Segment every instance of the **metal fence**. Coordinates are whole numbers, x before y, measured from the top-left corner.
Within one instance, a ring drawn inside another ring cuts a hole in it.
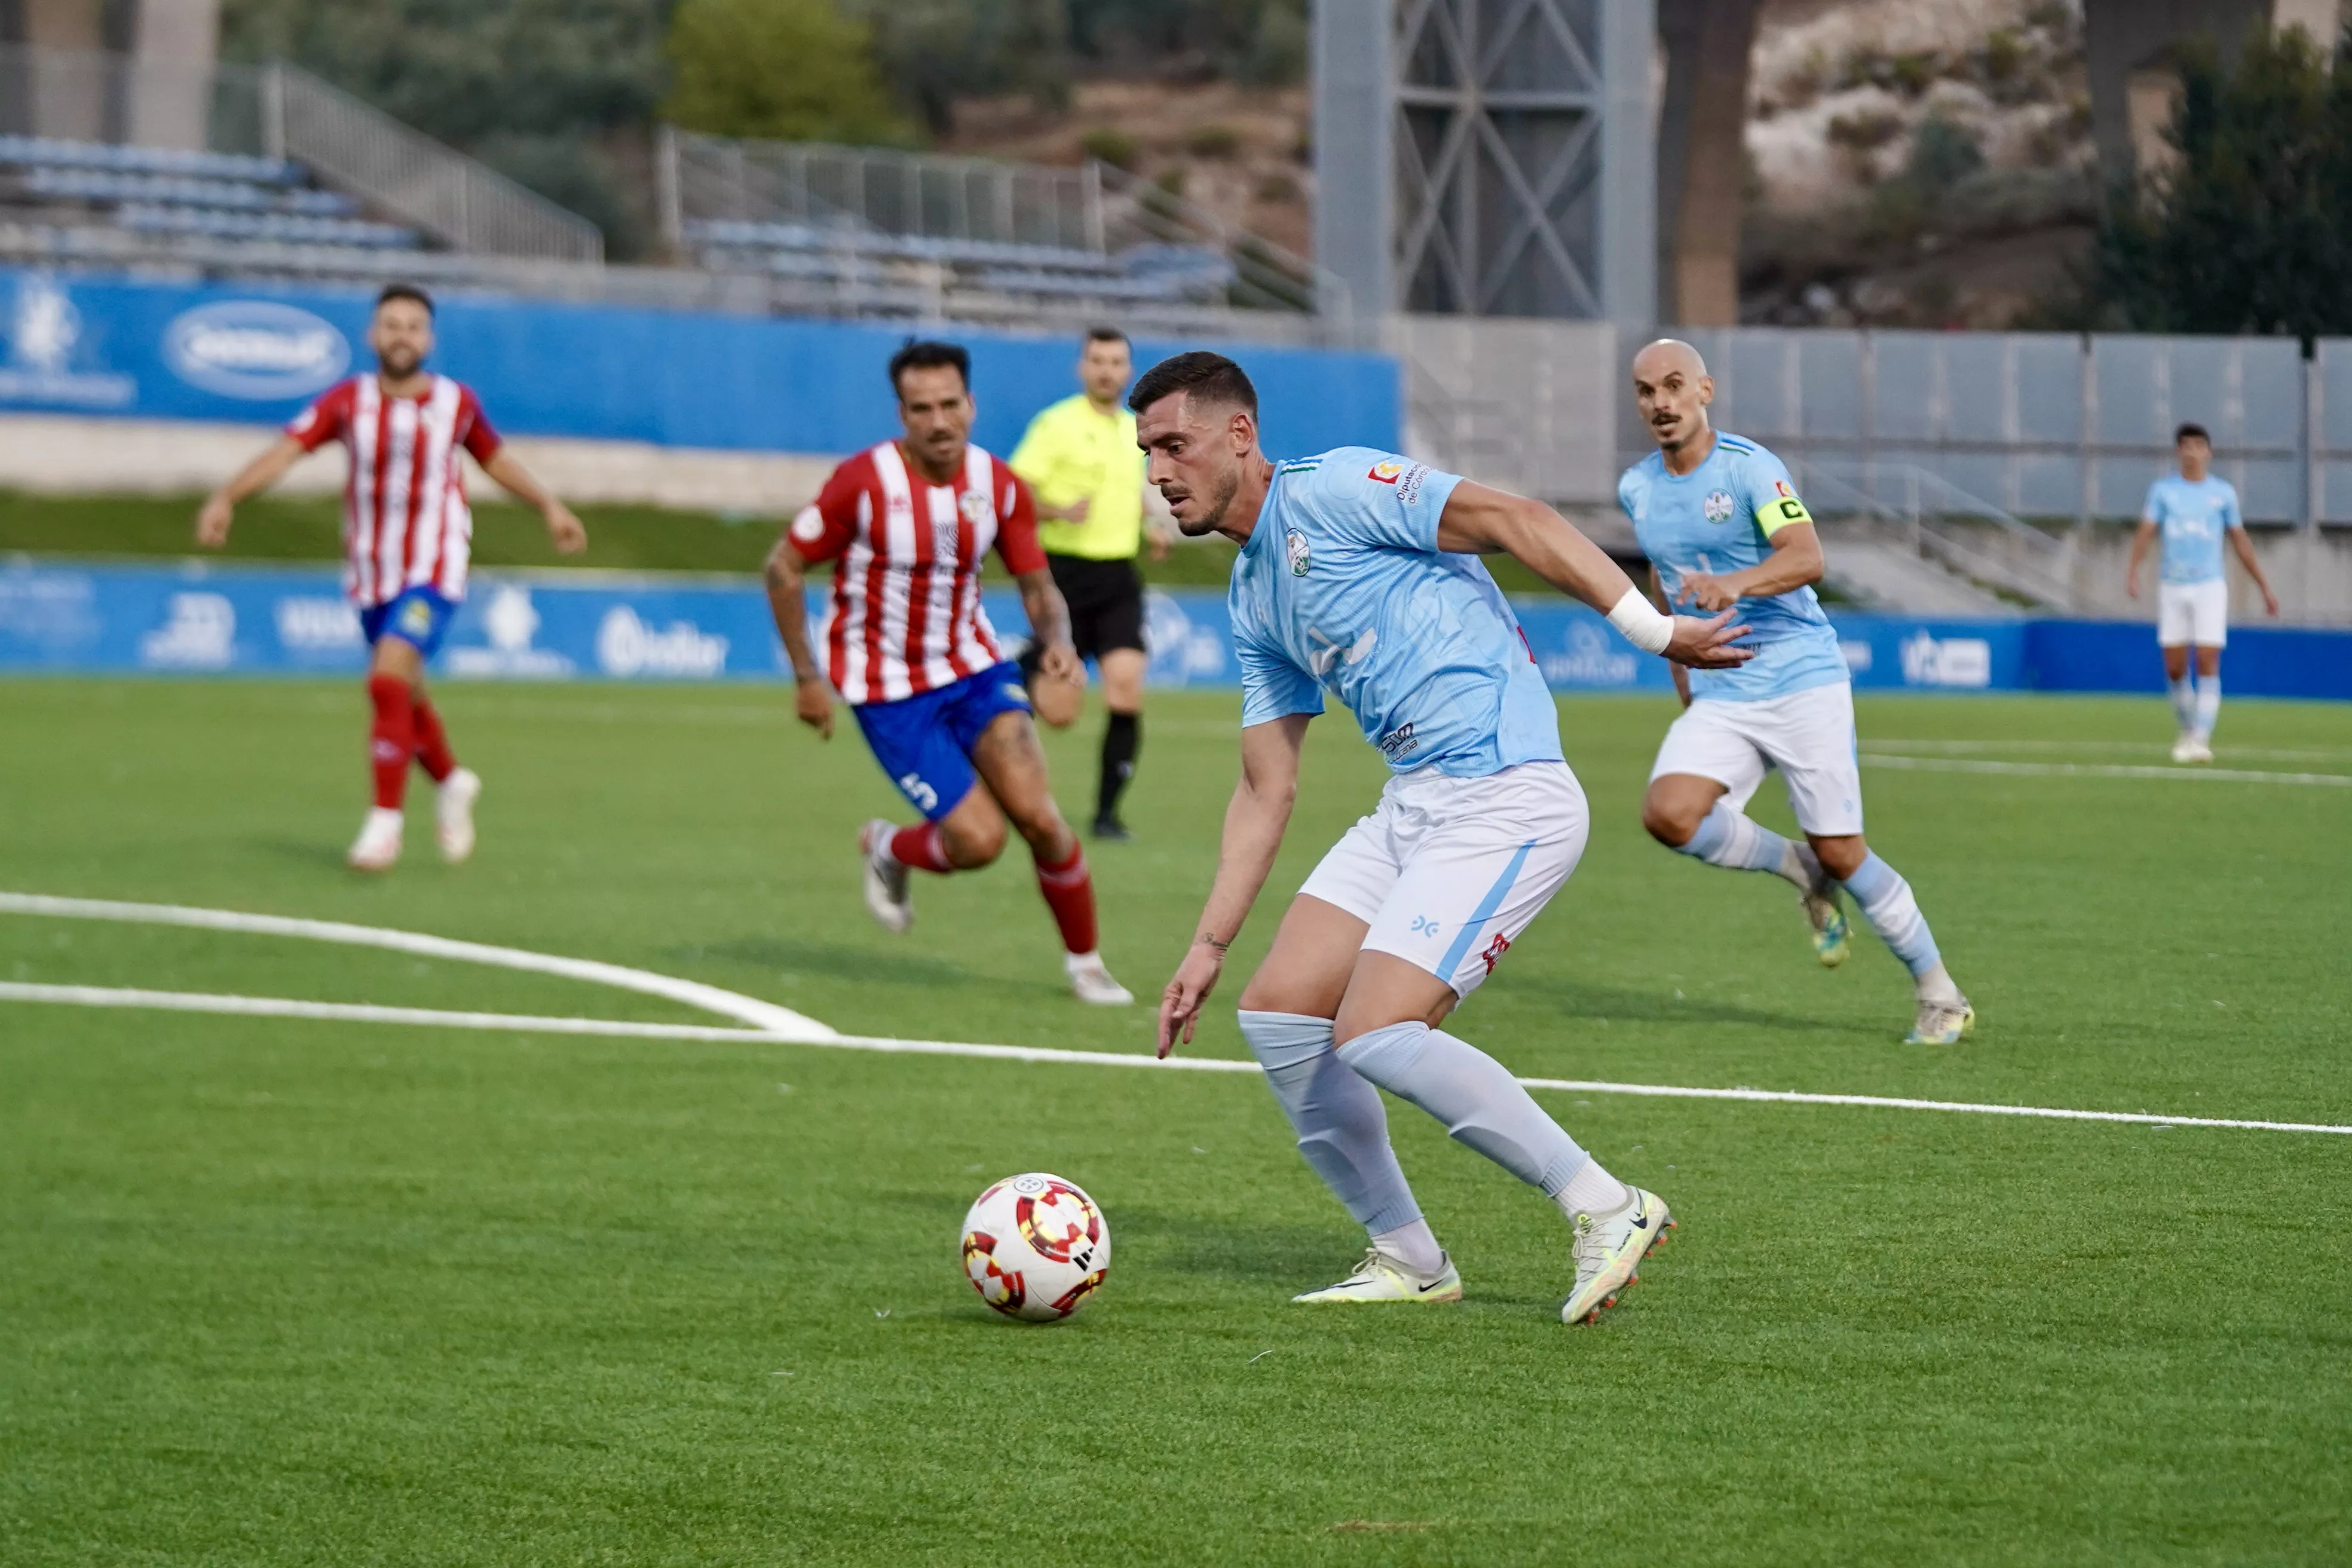
[[[1918,500],[1919,474],[1958,510],[2039,521],[2137,518],[2149,483],[2171,467],[2175,426],[2192,420],[2210,428],[2218,472],[2237,486],[2249,521],[2273,523],[2352,522],[2352,342],[2325,341],[2309,362],[2293,339],[1782,330],[1744,328],[1690,332],[1717,380],[1716,423],[1768,444],[1792,464],[1831,468],[1864,498],[1900,509]],[[1629,460],[1647,445],[1621,393],[1619,442]]]
[[[666,237],[681,255],[690,248],[688,226],[714,220],[837,226],[886,236],[1036,246],[1113,256],[1143,246],[1184,246],[1216,252],[1233,268],[1224,303],[1239,310],[1323,314],[1342,330],[1351,318],[1345,285],[1328,270],[1186,200],[1097,160],[1074,167],[1012,163],[985,159],[819,144],[725,139],[665,126],[656,150],[659,195]]]
[[[122,55],[0,46],[0,132],[170,149],[247,153],[296,160],[325,181],[460,252],[543,261],[600,263],[604,242],[596,226],[294,66],[187,65]]]

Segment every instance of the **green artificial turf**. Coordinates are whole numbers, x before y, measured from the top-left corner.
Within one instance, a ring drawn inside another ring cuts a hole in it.
[[[1597,1328],[1555,1321],[1570,1270],[1557,1214],[1405,1106],[1391,1108],[1398,1149],[1469,1289],[1460,1307],[1308,1311],[1286,1299],[1344,1272],[1361,1245],[1252,1079],[717,1042],[634,1040],[0,1004],[0,1563],[2339,1563],[2352,1555],[2352,1138],[1548,1091],[1539,1098],[1616,1172],[1665,1194],[1684,1226]],[[1025,866],[919,883],[914,934],[893,940],[864,917],[851,837],[865,817],[902,814],[850,728],[818,744],[773,688],[445,687],[456,747],[488,780],[475,862],[438,865],[420,789],[407,863],[373,881],[339,867],[365,801],[363,703],[354,683],[0,680],[0,888],[347,920],[635,965],[763,997],[856,1032],[1140,1053],[1150,1018],[1076,1005]],[[1905,1048],[1906,979],[1866,932],[1844,970],[1820,971],[1784,885],[1697,867],[1642,837],[1635,805],[1668,705],[1599,698],[1562,703],[1564,734],[1595,810],[1584,866],[1454,1026],[1525,1075],[2352,1123],[2345,1062],[2352,790],[2324,785],[1867,768],[1872,840],[1911,880],[1982,1024],[1965,1047]],[[715,1022],[667,1002],[543,976],[280,939],[0,914],[0,979],[677,1022]],[[1231,695],[1154,697],[1127,845],[1091,845],[1111,965],[1148,997],[1185,946],[1234,769]],[[1031,1168],[1078,1180],[1105,1205],[1116,1243],[1108,1284],[1075,1321],[1040,1330],[995,1321],[961,1278],[956,1222],[985,1181]],[[1864,748],[1937,762],[2160,765],[2169,717],[2155,700],[1864,699]],[[1196,1050],[1242,1057],[1229,1007],[1289,889],[1377,791],[1378,758],[1336,720],[1318,723],[1291,839]],[[2220,733],[2224,768],[2352,775],[2352,710],[2232,701]],[[1049,744],[1067,806],[1083,815],[1098,715]]]

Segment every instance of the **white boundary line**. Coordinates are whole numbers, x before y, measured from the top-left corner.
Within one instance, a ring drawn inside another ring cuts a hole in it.
[[[77,899],[0,891],[0,913],[168,925],[288,937],[377,948],[575,979],[661,997],[737,1020],[772,1034],[821,1040],[836,1033],[827,1026],[790,1009],[710,985],[625,966],[362,925],[181,906]]]
[[[1864,764],[1893,770],[2027,776],[2221,782],[2309,786],[2352,787],[2352,774],[2295,773],[2182,766],[2004,762],[1953,757],[1913,757],[1862,750],[1858,755]]]
[[[0,983],[0,1001],[147,1009],[583,1036],[783,1044],[876,1052],[1158,1070],[1257,1074],[1256,1062],[1211,1058],[1157,1058],[1138,1055],[833,1034],[821,1037],[754,1029],[452,1011],[131,989]],[[2352,1126],[2242,1119],[2197,1118],[1862,1095],[1630,1084],[1608,1081],[1528,1078],[1517,1080],[1530,1089],[1645,1097],[1843,1106],[2085,1121],[2352,1135]]]

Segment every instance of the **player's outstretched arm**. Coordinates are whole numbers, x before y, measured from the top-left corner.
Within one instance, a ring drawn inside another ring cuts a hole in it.
[[[197,542],[206,548],[221,548],[228,540],[236,505],[276,484],[308,450],[302,443],[290,436],[283,436],[245,466],[231,479],[205,499],[198,512],[195,526]]]
[[[1015,579],[1033,636],[1041,647],[1039,668],[1058,679],[1083,686],[1085,679],[1084,667],[1075,650],[1067,605],[1047,568],[1017,574]]]
[[[834,725],[832,685],[817,660],[809,635],[805,595],[805,562],[789,537],[780,540],[765,563],[764,580],[772,616],[794,675],[796,718],[818,731],[821,738],[829,741]]]
[[[1310,715],[1297,712],[1244,729],[1241,733],[1242,773],[1224,819],[1217,872],[1190,948],[1163,994],[1159,1023],[1158,1055],[1165,1058],[1180,1039],[1191,1043],[1200,1010],[1218,981],[1225,953],[1262,889],[1282,840],[1296,795],[1300,752]]]
[[[561,554],[578,553],[586,548],[586,532],[579,519],[530,473],[503,445],[483,465],[485,472],[504,489],[541,515],[554,546]]]
[[[1746,662],[1753,653],[1735,643],[1748,628],[1731,625],[1728,610],[1710,620],[1661,615],[1652,606],[1622,568],[1556,510],[1537,501],[1466,480],[1454,487],[1441,515],[1436,539],[1438,549],[1451,552],[1507,553],[1561,592],[1604,614],[1636,646],[1676,662],[1700,668],[1728,668]]]

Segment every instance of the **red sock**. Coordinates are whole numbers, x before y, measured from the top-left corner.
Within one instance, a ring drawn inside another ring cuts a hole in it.
[[[392,675],[371,675],[367,688],[374,712],[370,752],[375,781],[375,803],[378,808],[398,810],[403,805],[407,770],[415,748],[414,712],[410,689],[406,681]]]
[[[430,778],[437,784],[448,778],[457,765],[436,711],[428,699],[414,700],[412,707],[416,759]]]
[[[889,855],[904,867],[941,874],[950,873],[953,868],[947,857],[942,837],[937,826],[928,821],[898,829],[887,843]]]
[[[1042,855],[1036,856],[1035,868],[1040,889],[1054,916],[1067,951],[1075,955],[1095,952],[1098,942],[1096,905],[1089,872],[1081,847],[1074,842],[1066,860],[1051,866]]]

